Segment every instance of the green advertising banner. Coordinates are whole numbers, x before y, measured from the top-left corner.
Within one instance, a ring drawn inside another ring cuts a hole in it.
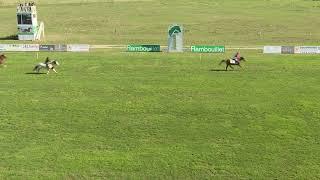
[[[128,45],[127,47],[127,51],[130,52],[160,52],[160,45]]]
[[[196,46],[191,46],[191,52],[204,53],[224,53],[225,51],[225,47],[223,46],[212,46],[198,45],[194,45]]]

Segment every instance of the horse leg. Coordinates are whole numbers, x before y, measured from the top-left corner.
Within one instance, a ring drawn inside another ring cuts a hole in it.
[[[36,65],[33,70],[35,72],[39,73],[42,67],[40,65]]]
[[[53,68],[52,70],[56,73],[58,72]]]
[[[35,72],[38,70],[38,66],[35,66],[33,69],[34,73]]]
[[[226,68],[226,72],[228,70],[228,66],[229,66],[227,63]]]

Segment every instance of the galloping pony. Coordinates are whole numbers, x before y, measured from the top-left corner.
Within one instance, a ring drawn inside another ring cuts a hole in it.
[[[246,61],[244,57],[240,57],[239,60],[240,61],[238,61],[231,59],[226,59],[220,60],[222,61],[218,64],[221,65],[223,63],[227,64],[226,65],[226,66],[225,70],[227,71],[229,66],[233,69],[232,65],[236,65],[240,67],[242,67],[240,64],[241,61]]]
[[[39,73],[39,72],[41,69],[45,69],[47,70],[47,74],[49,74],[50,70],[52,70],[56,73],[58,72],[55,70],[55,66],[56,66],[60,65],[58,61],[55,60],[51,61],[46,60],[46,62],[44,63],[40,63],[36,65],[33,69],[33,71]]]

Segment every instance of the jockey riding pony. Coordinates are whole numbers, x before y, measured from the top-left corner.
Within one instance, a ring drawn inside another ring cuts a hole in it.
[[[47,68],[48,66],[51,62],[52,61],[48,58],[50,57],[47,57],[44,63],[45,65],[46,63]]]
[[[240,54],[239,52],[235,52],[237,53],[233,56],[232,60],[236,61],[234,62],[238,64],[240,60],[241,55]]]

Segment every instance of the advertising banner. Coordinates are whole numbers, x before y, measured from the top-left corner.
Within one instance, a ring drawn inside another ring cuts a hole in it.
[[[195,46],[191,46],[191,52],[204,53],[224,53],[225,51],[225,47],[223,46],[213,46],[197,45],[193,45]]]
[[[54,51],[55,49],[55,45],[39,45],[39,51]]]
[[[74,52],[89,52],[90,46],[87,44],[68,44],[67,47],[67,51]]]
[[[39,51],[39,44],[1,44],[0,47],[0,51]]]
[[[0,44],[0,52],[3,51],[7,51],[7,44]]]
[[[54,50],[56,51],[63,52],[67,51],[67,45],[61,44],[58,44],[54,45]]]
[[[281,53],[284,54],[294,54],[295,52],[295,47],[293,46],[282,46],[281,49]]]
[[[295,54],[300,54],[300,46],[295,46],[294,51]]]
[[[160,52],[160,45],[128,45],[127,47],[127,51],[130,52]]]
[[[320,47],[318,46],[296,46],[295,49],[295,53],[300,54],[315,54],[320,53],[319,50]]]
[[[282,52],[282,47],[280,46],[264,46],[263,54],[264,53],[279,54]]]

